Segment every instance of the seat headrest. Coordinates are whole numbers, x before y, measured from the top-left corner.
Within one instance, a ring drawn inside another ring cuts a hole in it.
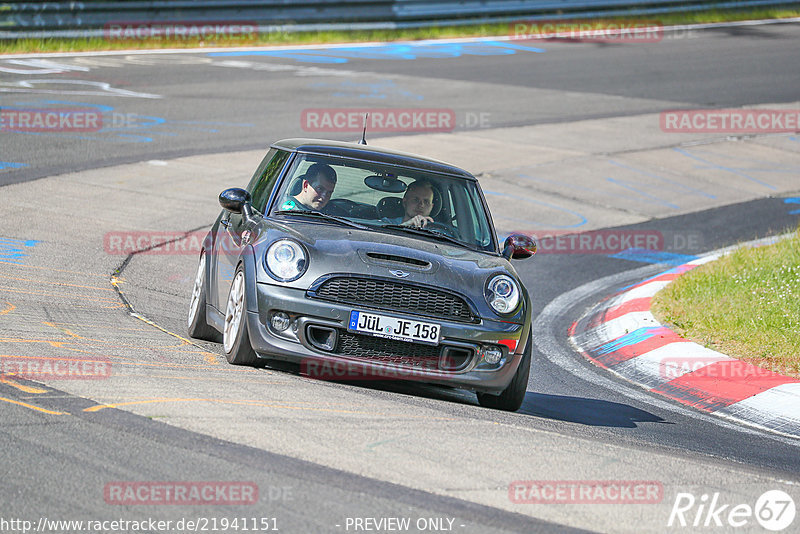
[[[295,179],[291,186],[289,191],[289,195],[294,196],[299,195],[302,190],[302,186],[303,182],[306,178],[305,173]]]
[[[402,204],[402,198],[393,196],[391,197],[385,197],[380,200],[376,206],[379,218],[393,218],[402,217],[406,214]],[[442,197],[437,187],[433,186],[433,205],[430,216],[435,219],[440,213],[442,209]]]

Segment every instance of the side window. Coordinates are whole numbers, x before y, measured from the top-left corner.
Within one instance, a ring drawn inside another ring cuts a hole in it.
[[[485,210],[477,195],[477,192],[473,191],[473,194],[469,195],[471,223],[477,245],[485,249],[491,245],[492,241],[488,224],[486,219],[491,216]],[[485,214],[485,216],[480,216],[480,214]]]
[[[268,200],[280,171],[289,157],[290,153],[281,150],[271,149],[257,169],[247,188],[251,195],[252,199],[252,206],[257,210],[263,213]]]

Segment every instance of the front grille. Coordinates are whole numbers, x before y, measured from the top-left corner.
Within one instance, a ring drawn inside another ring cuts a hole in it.
[[[468,304],[460,297],[432,289],[389,281],[351,277],[335,277],[325,281],[312,296],[328,300],[360,306],[368,306],[388,310],[400,311],[420,315],[468,322],[474,320]]]
[[[356,358],[397,365],[413,367],[421,367],[428,370],[436,370],[438,366],[440,347],[355,334],[340,329],[336,352],[341,355]]]

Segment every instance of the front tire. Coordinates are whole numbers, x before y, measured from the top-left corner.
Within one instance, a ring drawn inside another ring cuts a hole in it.
[[[227,361],[234,365],[254,365],[257,361],[257,356],[250,343],[246,317],[247,313],[246,301],[245,278],[243,267],[240,265],[237,269],[231,286],[226,309],[223,336],[223,346]]]
[[[198,339],[217,342],[220,340],[220,334],[212,327],[207,324],[206,317],[206,308],[207,304],[206,291],[206,256],[204,251],[200,257],[199,264],[190,301],[188,320],[188,336]]]
[[[479,404],[483,407],[513,412],[518,410],[521,406],[524,400],[530,373],[532,344],[531,334],[529,334],[525,349],[519,366],[511,382],[506,389],[502,391],[500,395],[495,395],[487,393],[477,393],[477,397]]]

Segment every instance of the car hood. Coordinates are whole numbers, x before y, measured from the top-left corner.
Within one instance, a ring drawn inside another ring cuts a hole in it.
[[[480,315],[493,314],[488,308],[483,297],[485,285],[490,276],[501,273],[508,274],[518,281],[525,295],[525,290],[510,262],[501,256],[478,252],[444,242],[400,233],[357,229],[334,223],[303,221],[294,218],[289,221],[271,219],[262,221],[258,239],[254,244],[257,263],[257,282],[309,289],[319,278],[338,273],[368,276],[431,286],[461,294],[471,301]],[[263,259],[267,249],[275,240],[287,237],[292,238],[303,244],[310,256],[307,272],[297,280],[287,283],[278,282],[266,272]]]

